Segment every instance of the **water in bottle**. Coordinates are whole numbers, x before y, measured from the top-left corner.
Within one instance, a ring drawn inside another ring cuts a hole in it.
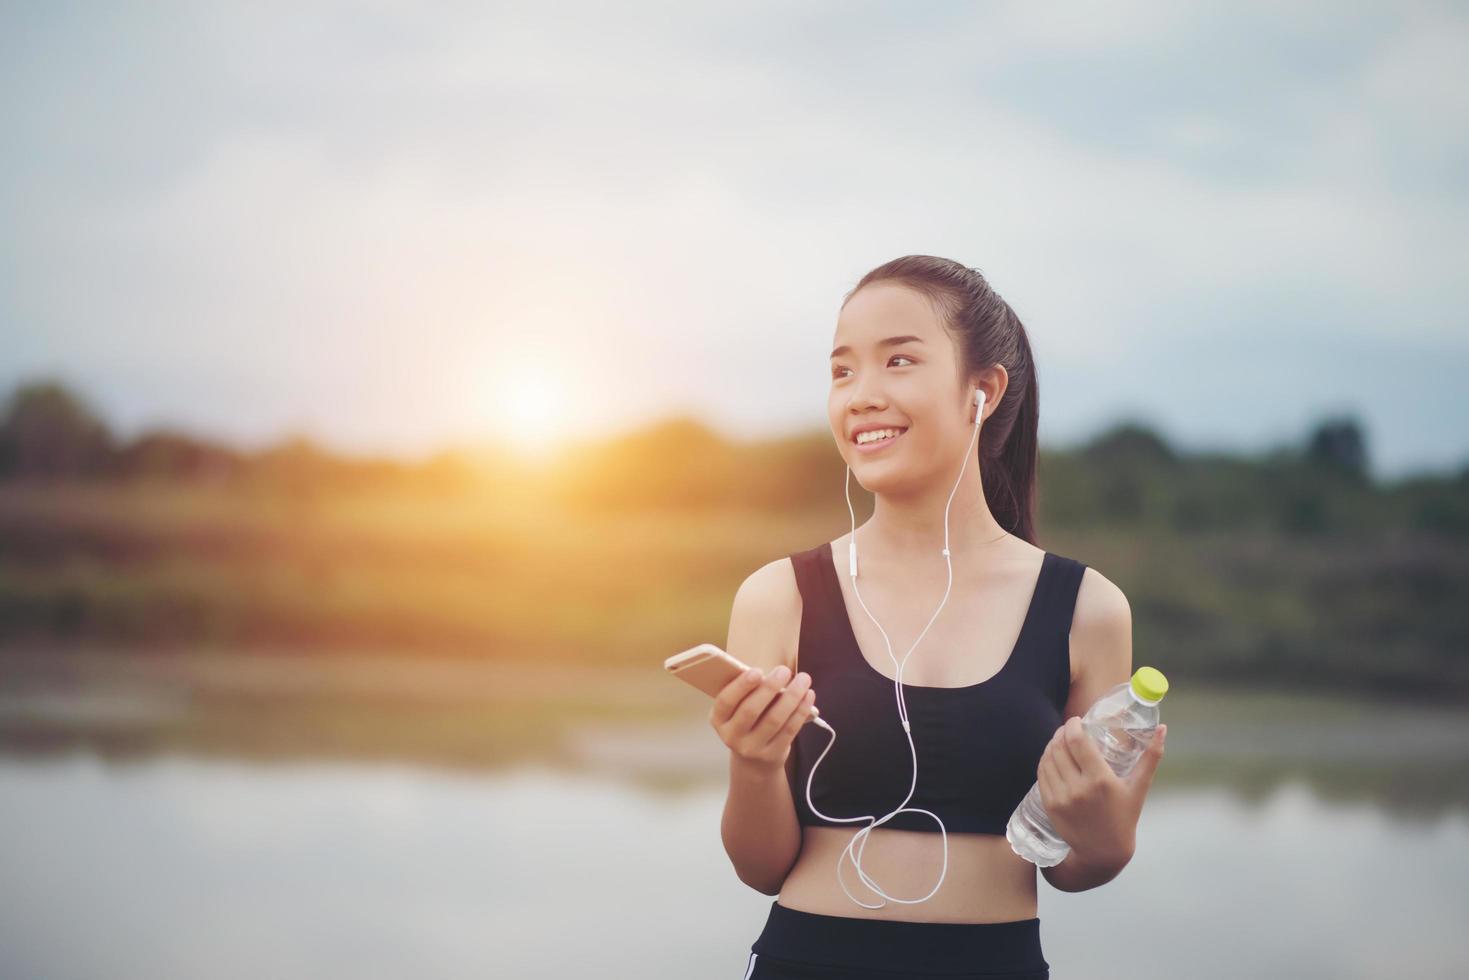
[[[1167,677],[1153,667],[1145,666],[1137,669],[1130,680],[1116,686],[1099,698],[1083,716],[1082,725],[1118,777],[1126,776],[1154,738],[1160,715],[1158,706],[1168,689]],[[1036,782],[1013,813],[1005,833],[1015,853],[1040,867],[1050,867],[1062,862],[1071,846],[1057,835],[1045,811],[1039,787]]]

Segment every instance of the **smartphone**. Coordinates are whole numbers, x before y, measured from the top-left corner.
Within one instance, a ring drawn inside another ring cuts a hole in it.
[[[718,695],[728,683],[750,668],[714,644],[704,643],[667,658],[664,663],[664,670],[712,697]],[[812,704],[812,717],[819,717],[819,710]]]

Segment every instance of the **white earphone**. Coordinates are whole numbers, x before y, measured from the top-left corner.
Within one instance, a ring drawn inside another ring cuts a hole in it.
[[[894,685],[902,727],[907,736],[913,760],[913,776],[908,793],[900,807],[879,819],[871,815],[845,818],[829,817],[817,810],[811,798],[811,788],[815,770],[835,742],[836,731],[820,717],[812,720],[830,732],[833,737],[812,766],[808,777],[806,795],[809,808],[824,820],[840,823],[867,820],[874,821],[856,833],[839,860],[837,871],[838,882],[851,900],[864,908],[873,909],[883,907],[862,902],[848,890],[841,873],[841,860],[850,858],[861,880],[872,890],[888,900],[906,904],[922,903],[938,891],[947,872],[947,833],[940,818],[928,810],[906,806],[916,789],[918,763],[907,712],[901,677],[906,661],[933,623],[946,602],[953,580],[948,531],[949,510],[978,435],[982,420],[985,391],[976,387],[974,401],[976,412],[973,436],[945,510],[945,535],[942,553],[948,566],[949,583],[938,607],[901,662],[894,658],[890,639],[861,599],[857,586],[856,522],[850,496],[850,467],[847,468],[847,501],[852,520],[852,531],[849,537],[849,574],[859,603],[882,634],[897,669]],[[871,830],[887,821],[901,812],[925,813],[937,820],[943,839],[943,865],[938,882],[928,894],[918,899],[903,899],[888,895],[861,868],[861,855]]]

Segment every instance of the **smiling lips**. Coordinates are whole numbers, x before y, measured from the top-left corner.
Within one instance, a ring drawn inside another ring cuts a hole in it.
[[[854,437],[852,444],[857,452],[865,454],[879,451],[895,443],[906,433],[907,429],[902,427],[892,427],[884,430],[868,430],[872,431],[879,431],[896,432],[896,434],[866,442],[857,442]]]

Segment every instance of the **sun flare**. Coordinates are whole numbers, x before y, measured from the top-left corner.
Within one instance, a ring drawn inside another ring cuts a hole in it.
[[[564,396],[560,386],[545,372],[521,372],[501,386],[492,415],[497,422],[507,424],[508,428],[495,432],[495,439],[509,441],[519,452],[535,456],[544,455],[552,450],[564,423]]]

